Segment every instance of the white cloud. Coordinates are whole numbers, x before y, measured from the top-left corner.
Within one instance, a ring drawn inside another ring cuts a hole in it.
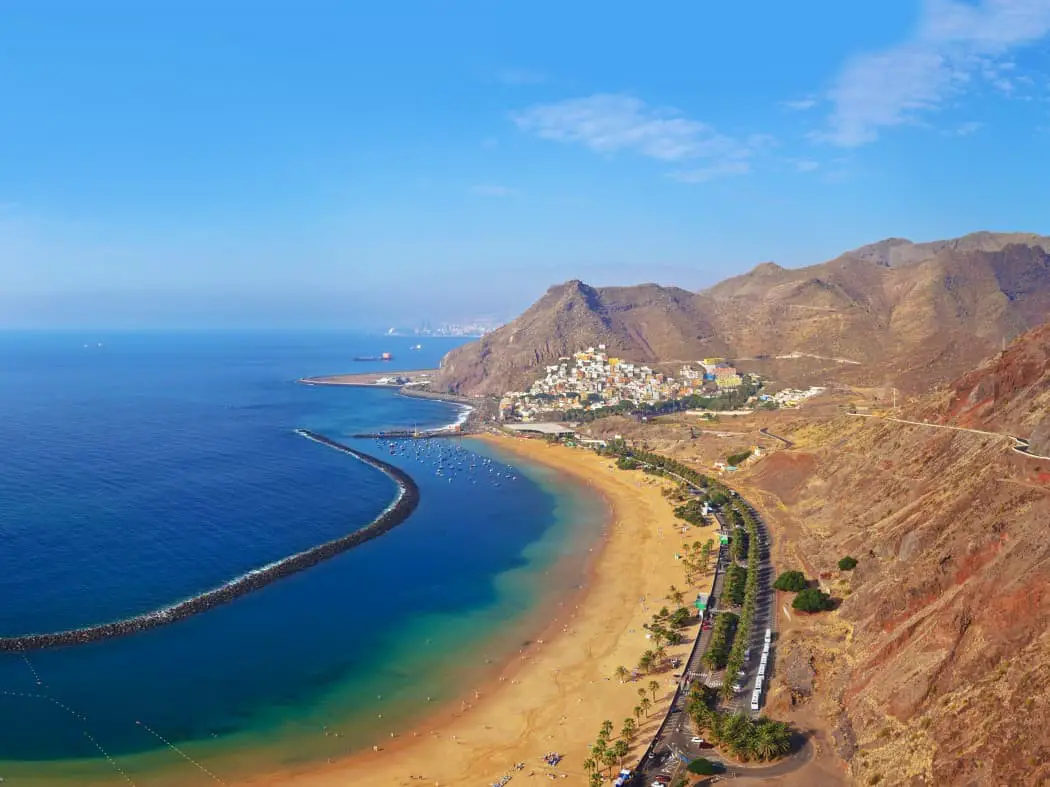
[[[790,100],[780,102],[780,105],[786,108],[798,111],[803,111],[811,109],[817,105],[817,100],[813,98],[804,98],[806,99]]]
[[[802,173],[811,172],[817,170],[820,166],[819,162],[808,159],[795,159],[790,161],[796,172]]]
[[[882,128],[917,122],[919,113],[938,109],[950,98],[962,92],[979,76],[1000,90],[1009,93],[1014,83],[1001,72],[1012,70],[1013,63],[997,62],[1010,51],[1043,38],[1050,30],[1050,0],[981,0],[977,4],[955,0],[925,0],[922,23],[911,38],[890,49],[857,57],[845,66],[827,96],[835,106],[828,120],[828,129],[816,136],[839,146],[854,147],[874,141]]]
[[[610,155],[621,152],[630,152],[664,162],[704,161],[700,167],[671,175],[677,179],[696,182],[723,174],[742,174],[750,169],[743,165],[757,152],[773,144],[772,136],[756,134],[742,140],[722,134],[706,123],[687,118],[677,109],[666,107],[651,107],[638,98],[622,94],[597,94],[587,97],[534,106],[510,116],[520,129],[545,139],[582,145],[598,153]]]
[[[494,184],[479,184],[471,187],[470,191],[475,194],[482,196],[495,197],[505,197],[516,193],[514,189],[505,186]]]

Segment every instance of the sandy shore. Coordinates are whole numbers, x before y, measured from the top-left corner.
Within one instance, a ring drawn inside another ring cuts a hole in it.
[[[484,437],[505,450],[556,469],[599,491],[609,503],[613,519],[603,542],[595,547],[596,555],[587,587],[572,599],[572,606],[554,630],[477,694],[464,699],[464,709],[420,720],[419,729],[402,731],[391,741],[385,728],[377,728],[376,744],[384,748],[300,773],[273,773],[238,782],[243,785],[293,785],[305,787],[421,785],[488,785],[511,772],[515,783],[540,783],[546,771],[555,770],[560,784],[585,785],[582,763],[604,719],[613,721],[616,733],[639,701],[638,690],[655,678],[660,684],[656,702],[633,745],[631,759],[638,757],[658,725],[675,686],[671,671],[622,684],[613,676],[619,664],[631,669],[650,645],[642,626],[665,601],[672,583],[690,598],[698,591],[709,592],[710,575],[698,586],[686,588],[682,566],[674,557],[685,539],[681,522],[674,519],[670,505],[661,493],[661,482],[640,472],[616,471],[612,461],[592,453],[524,439]],[[566,755],[559,768],[548,769],[539,758],[551,750]],[[715,528],[686,528],[689,541],[715,537]],[[695,626],[687,631],[687,644],[668,650],[668,654],[685,656],[697,631]],[[512,769],[516,762],[527,763],[523,772]]]

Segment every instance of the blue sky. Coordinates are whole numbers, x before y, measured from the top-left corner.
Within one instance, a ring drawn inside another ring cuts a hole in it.
[[[916,0],[772,2],[523,2],[183,0],[8,0],[0,12],[0,276],[0,326],[354,325],[515,315],[553,283],[576,277],[601,285],[657,281],[697,289],[769,259],[792,267],[826,260],[847,249],[893,235],[926,241],[982,229],[1050,232],[1046,178],[1050,132],[1050,0]]]

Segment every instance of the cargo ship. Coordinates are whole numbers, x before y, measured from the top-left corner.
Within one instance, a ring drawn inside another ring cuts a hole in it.
[[[384,352],[379,356],[357,356],[352,360],[360,362],[377,361],[389,361],[393,360],[392,354],[388,352]]]

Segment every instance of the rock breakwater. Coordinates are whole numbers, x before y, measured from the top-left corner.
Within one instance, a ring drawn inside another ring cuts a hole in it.
[[[250,571],[220,586],[158,610],[120,620],[56,632],[0,637],[0,652],[23,652],[85,644],[132,634],[170,624],[203,612],[233,600],[293,574],[300,572],[384,534],[405,520],[419,504],[419,490],[412,478],[402,470],[380,459],[305,429],[297,429],[296,433],[306,438],[348,454],[390,477],[398,485],[398,494],[390,505],[371,523],[349,534]]]

